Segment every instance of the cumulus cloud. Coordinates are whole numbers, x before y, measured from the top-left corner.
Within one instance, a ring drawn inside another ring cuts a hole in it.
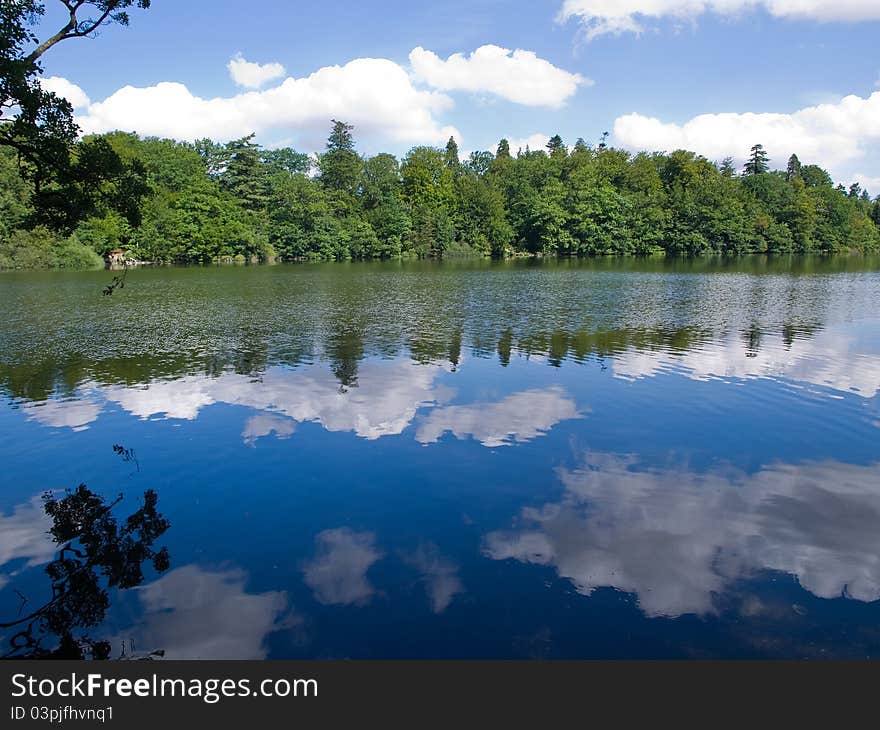
[[[545,434],[562,420],[575,419],[581,416],[574,401],[568,397],[561,388],[554,387],[544,390],[530,390],[513,394],[498,402],[448,406],[433,410],[417,430],[416,439],[423,444],[435,443],[447,430],[460,439],[474,437],[485,447],[499,447],[528,441]]]
[[[86,108],[90,104],[90,100],[88,96],[80,87],[64,78],[55,76],[40,79],[40,85],[44,91],[53,93],[60,97],[64,98],[76,109]]]
[[[618,117],[614,124],[614,134],[618,143],[632,150],[660,150],[689,149],[716,160],[729,156],[742,161],[754,143],[762,143],[776,165],[783,165],[790,154],[795,153],[804,161],[814,160],[832,168],[863,158],[868,151],[867,146],[880,138],[880,92],[875,92],[866,98],[850,95],[833,104],[820,104],[789,113],[724,113],[699,115],[682,124],[673,123],[635,113]]]
[[[431,51],[418,47],[412,50],[409,57],[414,73],[432,87],[446,91],[465,91],[492,94],[521,105],[560,107],[583,85],[592,85],[592,81],[579,74],[566,71],[537,56],[534,52],[520,49],[512,50],[493,45],[483,45],[469,55],[454,53],[444,60]]]
[[[233,139],[253,132],[261,133],[273,130],[293,131],[304,144],[319,144],[325,135],[330,118],[341,118],[353,123],[363,137],[379,136],[401,142],[440,143],[459,134],[454,127],[441,125],[436,116],[454,106],[452,100],[440,92],[417,89],[403,67],[387,59],[359,58],[340,66],[323,67],[306,77],[285,79],[281,84],[262,91],[251,91],[228,97],[202,98],[194,94],[182,83],[166,81],[144,88],[125,86],[103,101],[91,103],[76,119],[85,134],[120,130],[190,141],[206,136],[219,140]]]
[[[561,501],[522,510],[522,527],[488,534],[484,552],[493,559],[511,559],[552,566],[586,596],[599,587],[612,587],[637,595],[641,609],[649,616],[674,616],[715,612],[714,596],[728,589],[737,580],[764,569],[794,574],[805,589],[822,598],[845,596],[862,601],[880,600],[880,491],[877,486],[880,463],[863,466],[834,462],[768,465],[753,474],[724,469],[698,473],[683,466],[659,469],[642,466],[634,455],[589,454],[582,469],[559,471],[566,490]]]
[[[355,532],[346,527],[319,532],[315,540],[317,552],[315,557],[303,565],[304,582],[313,590],[316,600],[323,604],[351,604],[362,605],[368,603],[376,591],[368,580],[366,574],[370,567],[382,557],[382,553],[375,547],[375,536],[368,532]]]
[[[240,86],[253,89],[258,89],[270,81],[280,78],[287,72],[281,63],[273,63],[261,64],[248,61],[239,53],[228,62],[227,68],[233,81]]]
[[[264,640],[271,632],[290,627],[302,620],[287,612],[288,600],[285,592],[273,591],[257,594],[246,592],[247,573],[239,569],[211,571],[192,564],[171,571],[156,581],[136,589],[144,612],[138,624],[121,632],[119,638],[130,642],[144,652],[163,650],[167,659],[203,659],[248,660],[265,659],[269,653]]]
[[[453,54],[445,60],[419,46],[410,53],[411,70],[384,58],[359,58],[342,65],[324,67],[303,78],[288,77],[266,89],[260,88],[283,77],[286,69],[279,63],[257,64],[238,54],[226,66],[235,83],[250,90],[230,96],[202,98],[179,81],[163,81],[148,87],[125,86],[101,101],[91,100],[82,89],[66,79],[54,76],[43,81],[44,87],[68,98],[78,111],[76,121],[86,135],[118,130],[191,141],[205,136],[222,141],[254,133],[280,132],[293,143],[317,150],[323,143],[330,118],[342,118],[356,126],[360,138],[416,144],[443,144],[450,136],[462,139],[456,127],[442,123],[439,118],[455,104],[444,91],[460,90],[491,94],[522,105],[560,107],[582,86],[593,83],[582,75],[561,69],[530,51],[484,45],[469,55]],[[416,86],[417,80],[432,88]]]
[[[702,14],[710,12],[726,16],[732,16],[760,9],[775,17],[790,20],[810,20],[822,22],[851,22],[880,20],[880,5],[874,0],[565,0],[559,14],[560,22],[576,17],[582,22],[587,38],[591,39],[605,34],[640,33],[646,31],[645,22],[666,18],[682,21],[692,21]]]

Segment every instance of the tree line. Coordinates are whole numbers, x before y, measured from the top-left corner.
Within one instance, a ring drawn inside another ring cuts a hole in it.
[[[341,260],[398,257],[437,257],[467,254],[500,257],[524,254],[558,256],[670,254],[674,255],[872,251],[880,250],[880,198],[872,200],[857,184],[836,187],[826,171],[792,156],[785,171],[770,171],[763,146],[756,145],[741,173],[727,159],[717,164],[688,151],[631,154],[601,142],[594,147],[580,139],[570,148],[556,135],[543,150],[512,150],[504,139],[494,152],[476,152],[461,161],[454,138],[444,148],[415,147],[400,160],[388,153],[365,157],[356,152],[351,125],[334,120],[325,151],[315,158],[288,148],[264,149],[251,136],[221,144],[205,139],[192,144],[119,132],[86,138],[73,144],[76,164],[101,171],[102,165],[113,165],[111,172],[52,184],[56,194],[33,190],[19,174],[17,159],[7,151],[0,156],[0,266],[84,266],[120,247],[139,260],[188,263],[230,260]]]

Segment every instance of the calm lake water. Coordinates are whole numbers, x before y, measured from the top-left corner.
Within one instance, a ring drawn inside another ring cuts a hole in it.
[[[0,273],[0,622],[37,607],[49,598],[45,566],[54,556],[40,494],[83,484],[109,498],[123,491],[120,518],[135,511],[145,489],[154,489],[170,527],[156,543],[168,547],[171,565],[163,574],[147,569],[140,587],[109,593],[110,607],[90,636],[112,639],[115,653],[163,649],[170,658],[471,658],[876,657],[880,649],[880,261],[852,258],[769,261],[757,258],[736,262],[698,261],[475,262],[302,265],[237,268],[164,268],[131,271],[125,288],[105,298],[110,273]]]

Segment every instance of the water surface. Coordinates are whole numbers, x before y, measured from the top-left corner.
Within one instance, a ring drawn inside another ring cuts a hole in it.
[[[880,262],[858,258],[768,260],[755,257],[738,261],[655,261],[379,263],[230,268],[163,268],[131,271],[124,289],[104,298],[107,272],[0,274],[0,622],[47,600],[46,565],[55,555],[40,494],[83,484],[109,498],[122,491],[121,517],[135,510],[144,489],[154,489],[170,527],[159,539],[171,556],[168,571],[146,570],[141,586],[109,593],[110,608],[90,633],[130,652],[161,649],[172,658],[866,657],[880,654]],[[113,452],[113,444],[130,449],[134,459]]]

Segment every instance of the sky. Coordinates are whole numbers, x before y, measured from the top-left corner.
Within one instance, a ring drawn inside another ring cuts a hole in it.
[[[717,162],[729,155],[741,163],[754,143],[764,143],[774,166],[784,168],[789,155],[824,166],[838,182],[857,182],[880,195],[880,0],[465,0],[292,2],[273,0],[244,4],[230,0],[154,0],[150,11],[132,10],[130,27],[107,27],[94,39],[71,39],[51,49],[43,58],[45,86],[71,100],[84,133],[123,130],[184,140],[209,137],[221,142],[255,132],[259,143],[317,153],[323,148],[332,118],[354,123],[358,148],[367,155],[385,151],[401,155],[417,144],[442,145],[453,135],[464,152],[495,148],[501,137],[510,139],[512,149],[541,147],[556,132],[571,146],[579,137],[595,144],[606,130],[613,144],[635,151],[689,148]],[[63,24],[60,2],[47,0],[47,14],[37,30],[41,39]]]

